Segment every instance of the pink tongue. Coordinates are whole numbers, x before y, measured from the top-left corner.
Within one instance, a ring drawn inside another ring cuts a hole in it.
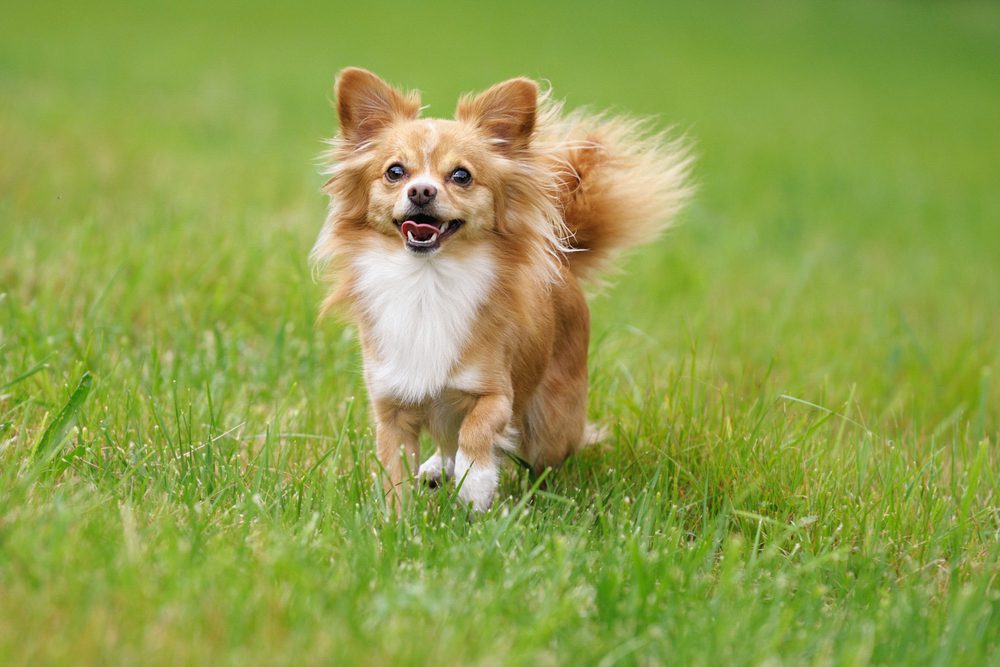
[[[439,229],[435,225],[417,223],[411,220],[407,220],[400,226],[400,232],[404,239],[408,239],[408,233],[412,233],[414,240],[421,242],[429,241],[435,235],[439,233]]]

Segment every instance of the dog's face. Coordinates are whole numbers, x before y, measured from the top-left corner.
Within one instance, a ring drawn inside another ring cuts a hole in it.
[[[455,120],[418,119],[419,102],[413,95],[405,96],[368,71],[348,68],[337,81],[336,92],[342,145],[358,168],[352,175],[356,182],[350,190],[359,200],[355,206],[364,209],[364,223],[369,231],[393,240],[412,253],[431,254],[452,246],[489,237],[502,229],[506,205],[504,183],[509,181],[519,155],[527,148],[534,127],[538,90],[535,83],[525,79],[516,79],[497,85],[476,98],[459,103]]]
[[[372,160],[379,172],[370,184],[367,220],[370,227],[386,234],[397,236],[409,251],[421,253],[435,252],[452,238],[473,237],[489,231],[495,224],[494,196],[489,186],[492,158],[482,145],[482,140],[474,130],[456,122],[433,120],[410,120],[397,123],[386,129],[374,150]]]

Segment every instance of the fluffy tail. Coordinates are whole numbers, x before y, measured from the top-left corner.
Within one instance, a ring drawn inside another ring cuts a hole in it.
[[[553,169],[558,175],[557,195],[569,235],[565,242],[570,251],[567,255],[571,271],[578,276],[586,276],[604,267],[617,252],[655,239],[658,234],[670,225],[693,191],[689,178],[692,158],[682,140],[667,141],[663,134],[650,133],[643,122],[625,118],[575,113],[561,117],[556,106],[550,108],[542,139],[548,144],[546,152],[554,159]]]

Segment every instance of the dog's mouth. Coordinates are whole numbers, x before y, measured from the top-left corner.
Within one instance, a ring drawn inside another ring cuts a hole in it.
[[[408,249],[415,252],[430,252],[439,248],[442,241],[453,234],[465,223],[459,219],[442,221],[432,216],[423,214],[409,215],[405,221],[394,221]]]

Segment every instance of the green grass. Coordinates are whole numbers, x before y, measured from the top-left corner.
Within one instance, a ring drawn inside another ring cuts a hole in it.
[[[1000,9],[989,3],[789,3],[613,6],[572,3],[415,6],[356,2],[344,7],[52,6],[37,1],[4,8],[0,41],[0,664],[727,665],[1000,665],[1000,386]],[[681,227],[632,258],[612,286],[594,298],[591,412],[614,434],[607,446],[587,450],[537,488],[514,466],[504,472],[501,503],[487,516],[471,523],[450,492],[421,492],[401,521],[387,520],[373,482],[372,436],[352,332],[335,322],[314,323],[322,288],[312,282],[306,256],[325,212],[315,158],[336,124],[328,104],[334,72],[349,63],[371,67],[392,81],[423,89],[432,114],[449,115],[456,95],[520,73],[546,79],[567,102],[655,115],[697,140],[699,192]]]

